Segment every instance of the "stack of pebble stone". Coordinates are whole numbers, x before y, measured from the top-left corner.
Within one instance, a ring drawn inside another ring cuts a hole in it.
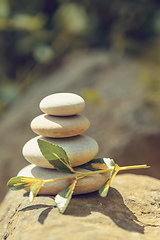
[[[23,155],[26,160],[31,163],[31,164],[21,170],[18,174],[18,176],[32,177],[36,178],[45,179],[62,178],[60,177],[70,176],[71,174],[58,171],[44,158],[39,148],[37,140],[39,139],[43,139],[48,141],[63,148],[66,152],[72,166],[77,168],[75,169],[82,172],[89,171],[79,167],[81,165],[90,161],[98,154],[98,145],[95,140],[83,134],[90,126],[89,120],[85,117],[79,114],[85,106],[85,102],[82,97],[72,93],[57,93],[45,97],[40,103],[40,109],[45,113],[33,119],[31,123],[31,127],[34,132],[40,136],[38,136],[28,141],[23,148]],[[82,194],[98,190],[108,178],[108,173],[104,173],[102,174],[98,174],[80,179],[75,187],[74,194]],[[43,184],[38,194],[47,195],[55,195],[67,186],[68,186],[72,179],[68,179],[59,181]]]

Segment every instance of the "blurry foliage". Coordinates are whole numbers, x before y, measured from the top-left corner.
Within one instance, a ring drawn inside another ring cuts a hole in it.
[[[152,76],[149,72],[143,71],[141,75],[141,79],[145,85],[147,89],[145,98],[144,100],[147,104],[152,105],[158,105],[159,107],[160,103],[160,78],[156,78]]]
[[[100,96],[98,92],[94,90],[89,88],[84,88],[86,89],[82,89],[82,93],[81,94],[85,101],[91,104],[96,104],[98,105],[104,102],[104,99]]]
[[[102,47],[123,53],[136,54],[143,54],[149,51],[151,60],[155,58],[157,62],[160,62],[160,36],[160,2],[157,0],[129,0],[125,1],[113,0],[79,0],[75,1],[69,0],[34,0],[30,1],[24,0],[19,1],[13,0],[0,0],[0,58],[1,62],[0,67],[0,113],[17,97],[19,92],[21,92],[38,77],[53,70],[53,65],[56,66],[65,54],[76,49]]]

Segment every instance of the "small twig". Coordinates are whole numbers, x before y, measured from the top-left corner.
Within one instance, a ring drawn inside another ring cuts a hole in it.
[[[137,165],[133,166],[126,166],[120,167],[120,170],[125,170],[138,169],[144,168],[148,168],[151,166],[143,165]]]
[[[44,180],[44,183],[46,183],[58,181],[72,178],[82,178],[92,175],[100,173],[103,173],[112,171],[115,168],[113,167],[109,167],[111,168],[94,171],[88,172],[83,173],[85,172],[79,172],[78,174],[74,174],[70,176],[62,177],[63,178],[52,179]],[[120,167],[120,170],[126,170],[137,169],[144,168],[148,168],[151,166],[143,165],[137,165],[133,166],[128,166]]]
[[[69,176],[64,177],[55,179],[52,179],[44,180],[45,182],[43,183],[46,183],[58,181],[72,178],[81,178],[86,177],[90,175],[94,175],[95,174],[108,172],[113,170],[115,168],[113,167],[109,167],[111,168],[100,170],[88,172],[83,173],[85,172],[83,172]]]

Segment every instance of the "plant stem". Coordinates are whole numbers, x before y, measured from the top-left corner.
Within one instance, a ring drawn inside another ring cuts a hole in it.
[[[126,170],[137,169],[144,168],[148,168],[151,166],[143,165],[137,165],[133,166],[128,166],[120,167],[120,170]]]
[[[103,173],[111,171],[115,168],[113,167],[109,167],[111,168],[101,170],[86,172],[80,172],[77,174],[73,174],[69,176],[64,177],[55,179],[52,179],[44,180],[44,183],[46,183],[58,181],[67,179],[76,178],[81,178],[92,175],[100,173]],[[129,166],[119,167],[120,169],[118,170],[127,170],[136,169],[145,168],[149,168],[149,166],[145,165],[136,165],[134,166]]]
[[[44,180],[44,183],[46,183],[58,181],[72,178],[77,178],[81,177],[79,178],[85,177],[90,175],[94,175],[95,174],[108,172],[113,170],[115,168],[113,167],[109,167],[111,168],[96,171],[84,172],[83,172],[76,174],[73,175],[73,174],[69,176],[64,177],[55,179],[52,179]]]

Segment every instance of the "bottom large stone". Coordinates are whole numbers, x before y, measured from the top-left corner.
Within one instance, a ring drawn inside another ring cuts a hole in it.
[[[110,173],[108,172],[106,173],[101,174],[97,174],[90,176],[88,176],[82,179],[78,180],[73,194],[82,194],[96,191],[106,182],[109,177]],[[55,179],[64,177],[69,176],[73,176],[73,174],[66,173],[58,171],[55,169],[49,169],[38,167],[33,164],[30,164],[21,170],[18,174],[18,176],[30,177],[44,179]],[[73,178],[69,178],[67,179],[58,181],[44,184],[41,188],[39,192],[40,195],[55,195],[58,193],[70,184],[73,180]],[[75,169],[79,172],[88,172],[88,170],[80,168]]]

